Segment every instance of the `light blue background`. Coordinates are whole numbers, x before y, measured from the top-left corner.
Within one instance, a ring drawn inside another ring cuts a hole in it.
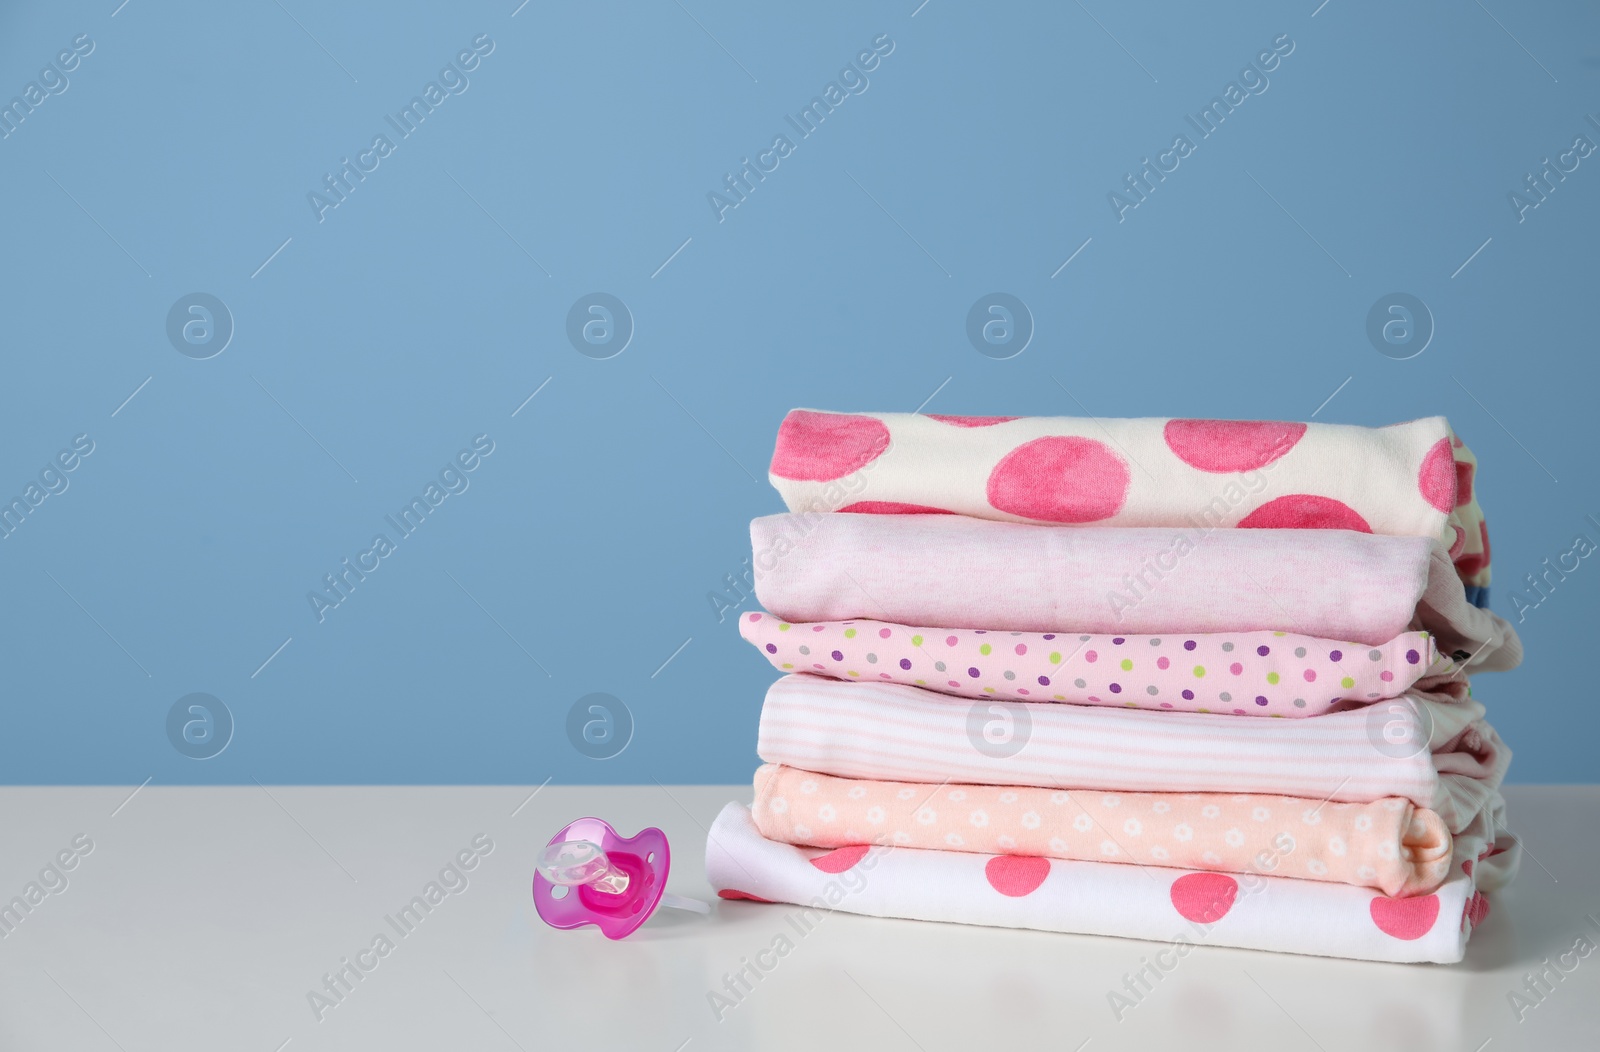
[[[1316,419],[1374,425],[1443,412],[1479,454],[1501,614],[1521,581],[1600,517],[1593,433],[1600,156],[1591,157],[1520,223],[1506,196],[1600,115],[1600,19],[1592,5],[1431,2],[1045,4],[660,2],[419,4],[209,3],[8,4],[0,17],[0,100],[17,92],[79,32],[97,43],[70,81],[0,145],[5,206],[0,491],[9,498],[82,431],[97,449],[0,549],[6,782],[741,782],[751,775],[760,697],[774,674],[707,601],[748,554],[747,520],[782,509],[764,471],[777,424],[790,406],[962,413],[1309,418],[1350,377]],[[1600,565],[1586,562],[1522,623],[1527,665],[1478,683],[1523,781],[1597,781],[1594,664]],[[480,33],[496,43],[470,81],[319,224],[305,196]],[[479,432],[496,452],[320,625],[305,597]],[[706,196],[877,35],[895,40],[864,94],[852,97],[721,223]],[[1270,81],[1120,224],[1106,196],[1280,33],[1296,43]],[[168,307],[194,290],[220,296],[236,319],[231,346],[209,361],[180,356],[164,335]],[[1396,290],[1422,297],[1438,329],[1420,357],[1391,361],[1365,339],[1367,308]],[[965,339],[968,306],[997,290],[1029,304],[1037,334],[1020,357],[991,361]],[[180,755],[164,730],[174,700],[197,690],[223,699],[237,723],[230,747],[204,762]],[[573,701],[596,690],[624,699],[637,725],[627,750],[606,761],[580,755],[564,730]],[[566,340],[567,309],[593,290],[625,300],[637,330],[621,356],[593,361]]]

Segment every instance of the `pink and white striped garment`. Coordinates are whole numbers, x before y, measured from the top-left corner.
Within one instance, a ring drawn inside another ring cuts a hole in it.
[[[1309,720],[1240,719],[1229,715],[1106,709],[1085,706],[960,699],[901,684],[844,682],[807,675],[787,675],[770,686],[762,709],[757,752],[763,761],[853,779],[1159,792],[1262,793],[1357,803],[1398,796],[1438,813],[1452,833],[1458,833],[1500,797],[1497,789],[1510,762],[1510,751],[1483,718],[1484,706],[1469,698],[1443,703],[1415,694]]]
[[[1488,537],[1473,490],[1476,461],[1440,416],[1377,428],[1319,423],[1149,418],[973,417],[896,413],[838,413],[796,409],[788,414],[778,431],[769,476],[791,511],[956,514],[1003,521],[1123,527],[1323,528],[1426,538],[1444,543],[1467,584],[1488,585]]]
[[[954,696],[1298,718],[1324,714],[1343,702],[1363,703],[1397,696],[1425,677],[1450,676],[1462,667],[1439,653],[1427,632],[1407,632],[1377,647],[1280,632],[1203,633],[1155,635],[1063,634],[913,627],[866,619],[795,625],[758,611],[740,615],[740,631],[776,668],[843,680],[910,684]]]
[[[1169,944],[1153,956],[1164,971],[1201,944],[1377,961],[1455,963],[1463,958],[1468,938],[1489,914],[1485,892],[1503,886],[1515,875],[1520,846],[1505,833],[1497,841],[1486,821],[1457,836],[1452,876],[1432,894],[1392,899],[1373,889],[1272,875],[1280,863],[1271,857],[1255,872],[1242,875],[1015,855],[990,855],[900,847],[846,847],[827,851],[779,843],[762,838],[746,806],[730,802],[708,831],[706,877],[721,898],[799,904],[799,922],[815,922],[823,909],[886,917],[1144,939]]]
[[[1409,630],[1428,630],[1446,655],[1459,653],[1478,671],[1512,668],[1521,660],[1521,643],[1505,619],[1470,604],[1445,550],[1422,538],[1375,536],[1344,530],[1197,530],[1164,528],[1073,529],[993,522],[953,515],[786,515],[759,517],[751,522],[755,592],[763,607],[784,621],[811,623],[866,618],[898,624],[1011,631],[1104,634],[1282,631],[1378,646]]]

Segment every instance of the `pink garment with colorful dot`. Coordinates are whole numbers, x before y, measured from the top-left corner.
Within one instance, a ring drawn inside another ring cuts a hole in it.
[[[847,680],[902,683],[956,696],[1298,718],[1324,714],[1344,702],[1365,703],[1399,696],[1420,679],[1450,673],[1455,663],[1439,654],[1428,632],[1407,632],[1378,647],[1272,631],[1146,635],[1039,633],[913,627],[866,619],[794,624],[754,611],[740,616],[740,631],[777,669]]]

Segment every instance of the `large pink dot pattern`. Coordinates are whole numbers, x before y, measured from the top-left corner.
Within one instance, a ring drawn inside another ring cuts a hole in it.
[[[1029,441],[1008,453],[991,472],[987,484],[987,499],[993,508],[1013,515],[1046,522],[1079,523],[1096,521],[1111,517],[1123,506],[1131,476],[1122,459],[1103,443],[1082,437],[1052,436]]]
[[[1425,456],[1419,471],[1418,485],[1422,496],[1429,504],[1438,510],[1448,513],[1456,508],[1457,486],[1456,464],[1449,438],[1438,440]]]
[[[1347,505],[1335,499],[1309,494],[1292,494],[1271,501],[1255,509],[1238,522],[1238,528],[1298,529],[1339,529],[1371,533],[1371,527],[1361,515]]]
[[[1281,462],[1276,489],[1289,492],[1250,510],[1232,525],[1245,528],[1328,529],[1410,535],[1419,521],[1441,512],[1449,518],[1440,535],[1453,540],[1449,556],[1468,586],[1486,586],[1489,557],[1481,516],[1474,499],[1476,469],[1458,438],[1428,432],[1405,439],[1406,451],[1349,449],[1349,441],[1306,423],[1193,418],[1128,421],[1145,429],[1128,448],[1139,449],[1159,432],[1166,453],[1137,455],[1153,472],[1149,484],[1133,487],[1129,457],[1117,441],[1078,435],[1051,434],[1018,442],[1053,422],[1024,417],[918,414],[939,426],[906,424],[905,449],[874,477],[873,492],[910,499],[830,501],[835,511],[884,515],[955,514],[1066,525],[1107,524],[1118,519],[1152,526],[1184,511],[1172,501],[1184,486],[1214,486],[1205,476],[1230,476],[1271,467]],[[780,426],[770,472],[792,509],[815,505],[815,495],[789,488],[788,483],[829,483],[849,477],[883,458],[896,442],[890,423],[900,417],[792,410]],[[1345,501],[1323,494],[1354,473],[1361,462],[1380,474],[1394,470],[1413,497],[1364,492]],[[1380,429],[1421,427],[1425,420]]]
[[[820,871],[831,874],[841,873],[855,866],[869,852],[869,845],[853,845],[836,849],[810,859],[810,863]]]
[[[998,892],[1009,897],[1022,897],[1034,892],[1043,882],[1050,872],[1050,860],[1041,856],[999,855],[989,859],[985,866],[985,875],[989,884]]]
[[[745,900],[762,903],[772,903],[773,900],[760,897],[744,891],[732,888],[725,888],[717,891],[718,898],[729,900]]]
[[[1192,419],[1173,419],[1164,426],[1164,440],[1173,453],[1190,466],[1212,473],[1235,473],[1261,468],[1279,459],[1295,446],[1308,429],[1305,423]]]
[[[1376,897],[1371,900],[1369,908],[1373,922],[1383,932],[1395,938],[1408,941],[1420,938],[1432,929],[1440,910],[1440,901],[1436,893],[1425,896],[1405,898]]]
[[[927,414],[930,419],[954,426],[968,428],[992,426],[1018,419],[1018,417],[1004,416],[962,416],[935,414]]]
[[[861,469],[882,454],[890,445],[890,435],[887,425],[874,417],[794,410],[787,415],[779,429],[770,470],[776,477],[798,481],[829,481],[841,478]]]
[[[839,508],[841,513],[891,514],[955,514],[946,509],[910,503],[887,501],[857,501]]]
[[[1473,464],[1463,461],[1455,461],[1455,468],[1457,479],[1457,491],[1456,506],[1461,507],[1471,503],[1473,496],[1473,485],[1475,470]]]
[[[1237,897],[1238,884],[1235,879],[1224,874],[1204,872],[1187,874],[1174,881],[1170,890],[1171,901],[1179,914],[1190,921],[1205,924],[1215,923],[1228,913]]]
[[[1481,550],[1477,552],[1466,553],[1454,558],[1454,564],[1459,574],[1465,578],[1481,573],[1490,563],[1490,548],[1486,520],[1480,520],[1478,524]]]

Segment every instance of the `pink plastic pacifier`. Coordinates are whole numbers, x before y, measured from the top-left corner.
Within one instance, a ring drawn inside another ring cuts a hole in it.
[[[575,820],[555,835],[542,853],[531,889],[538,914],[547,924],[559,929],[572,929],[593,923],[611,940],[623,939],[643,924],[660,905],[708,914],[711,906],[698,900],[664,893],[670,866],[670,853],[665,833],[651,826],[632,838],[621,837],[606,821],[592,817]]]

